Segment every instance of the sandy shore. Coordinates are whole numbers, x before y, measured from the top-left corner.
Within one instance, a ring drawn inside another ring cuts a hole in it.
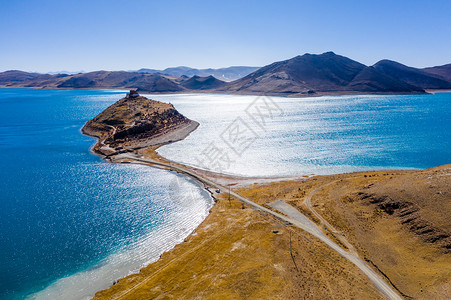
[[[451,90],[441,89],[427,89],[426,92],[429,93],[433,94],[436,93],[451,93]]]

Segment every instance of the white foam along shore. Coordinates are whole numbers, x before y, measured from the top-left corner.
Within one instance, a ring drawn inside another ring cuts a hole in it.
[[[155,169],[155,172],[170,172],[173,178],[171,183],[175,182],[176,186],[171,188],[171,198],[182,208],[177,211],[176,215],[163,226],[149,232],[130,245],[110,255],[94,265],[86,269],[57,280],[43,290],[29,296],[30,299],[90,299],[99,291],[110,287],[116,280],[137,272],[142,268],[157,260],[164,252],[168,251],[180,243],[194,231],[207,216],[214,202],[211,194],[193,179],[171,171]],[[173,130],[157,136],[152,141],[146,140],[143,148],[157,144],[161,145],[182,140],[198,127],[198,123],[193,120],[183,126],[178,126]],[[96,143],[103,143],[97,139]],[[95,153],[103,157],[101,153]],[[146,169],[147,166],[140,166]]]
[[[119,279],[138,272],[142,268],[157,260],[165,252],[170,250],[178,244],[184,241],[201,223],[207,216],[214,203],[211,193],[195,180],[172,171],[155,169],[155,172],[170,172],[172,177],[171,184],[175,184],[170,191],[172,201],[182,208],[177,211],[176,215],[163,226],[149,232],[133,243],[119,250],[93,265],[85,269],[57,280],[44,289],[29,296],[28,299],[91,299],[98,291],[108,288]],[[199,123],[189,120],[189,122],[176,126],[149,139],[143,140],[139,147],[141,148],[167,144],[182,140],[198,127]],[[88,127],[84,126],[81,132],[96,138],[96,144],[104,145],[104,141],[90,131]],[[96,151],[91,147],[91,152],[105,158],[103,154]],[[144,169],[148,166],[139,166]],[[108,144],[104,146],[105,148],[109,148]]]
[[[194,180],[171,171],[154,169],[158,172],[171,172],[172,179],[179,186],[167,200],[172,201],[178,201],[180,207],[164,226],[160,226],[148,232],[131,244],[110,255],[94,265],[84,270],[57,280],[42,291],[32,294],[27,298],[31,299],[90,299],[99,291],[110,287],[116,280],[137,272],[142,268],[157,260],[165,252],[170,250],[180,243],[196,229],[207,216],[214,202],[209,193],[197,184]]]

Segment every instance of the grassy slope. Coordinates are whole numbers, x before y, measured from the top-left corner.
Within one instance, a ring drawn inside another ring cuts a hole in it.
[[[450,252],[451,240],[449,236],[451,231],[451,221],[449,217],[451,210],[451,165],[420,171],[392,171],[370,172],[317,177],[299,185],[302,193],[306,193],[319,186],[337,180],[336,182],[324,188],[313,197],[312,202],[316,210],[332,224],[336,229],[344,231],[348,240],[356,247],[360,255],[372,263],[391,280],[396,287],[405,295],[416,298],[427,299],[444,299],[451,291],[451,257]],[[292,190],[287,197],[292,199],[293,203],[304,209],[303,196],[297,197],[299,190]],[[393,203],[401,203],[401,207],[392,211],[386,209],[387,200],[373,204],[373,199],[389,199]],[[416,222],[427,226],[419,231]],[[408,215],[403,214],[412,207],[414,212]],[[362,195],[372,195],[364,200]]]
[[[129,276],[121,280],[109,289],[97,293],[96,299],[109,299],[117,297],[121,299],[149,299],[158,298],[191,299],[195,298],[210,299],[241,299],[245,298],[262,299],[337,299],[350,298],[381,299],[380,295],[357,268],[339,256],[310,235],[280,223],[249,208],[243,210],[240,203],[223,198],[219,201],[205,221],[186,242],[178,245],[171,251],[166,253],[156,262],[141,270],[139,274]],[[292,248],[298,270],[297,271],[289,253],[290,245],[290,230],[292,235]]]
[[[380,298],[379,294],[360,271],[308,234],[279,222],[248,208],[243,210],[238,202],[229,203],[225,197],[219,201],[205,221],[187,241],[164,255],[156,262],[143,269],[140,273],[120,280],[118,284],[97,294],[97,299],[108,299],[122,295],[127,299],[170,298],[252,298],[329,299],[358,298],[363,299]],[[450,255],[444,239],[439,243],[429,241],[420,233],[410,229],[407,223],[402,224],[403,219],[397,212],[390,214],[376,204],[360,198],[362,190],[371,194],[389,196],[391,200],[412,202],[419,209],[415,213],[432,227],[449,233],[450,178],[451,170],[449,165],[422,171],[394,171],[366,172],[315,177],[304,181],[289,181],[251,186],[237,192],[261,204],[280,199],[284,199],[308,215],[308,210],[303,201],[309,192],[325,184],[333,182],[313,196],[312,202],[316,210],[328,220],[336,229],[344,231],[348,240],[355,246],[359,254],[389,279],[400,292],[410,297],[421,299],[444,299],[450,293],[451,275]],[[289,253],[291,231],[292,245],[296,268]]]

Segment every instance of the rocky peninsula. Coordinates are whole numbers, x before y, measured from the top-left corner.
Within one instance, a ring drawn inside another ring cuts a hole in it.
[[[87,122],[82,129],[83,133],[97,138],[99,142],[92,148],[95,153],[108,157],[112,155],[143,148],[166,144],[182,140],[198,127],[198,123],[187,118],[178,112],[172,104],[165,103],[149,99],[139,95],[136,91],[132,91],[126,96],[106,109],[93,119]]]

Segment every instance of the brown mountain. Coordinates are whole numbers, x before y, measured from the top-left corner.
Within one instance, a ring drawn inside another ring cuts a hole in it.
[[[451,82],[451,64],[445,64],[447,65],[439,66],[432,67],[421,69],[427,73],[435,75],[440,77],[446,80]]]
[[[410,93],[414,92],[419,93],[424,93],[423,89],[400,80],[379,71],[375,67],[371,66],[372,67],[366,67],[354,77],[352,81],[346,86],[347,90],[351,91],[355,91],[369,93]]]
[[[186,89],[166,76],[155,74],[144,74],[121,71],[99,71],[72,75],[60,74],[56,75],[29,73],[18,71],[7,71],[0,74],[0,87],[56,88],[134,88],[143,91],[162,93],[167,92],[178,92],[183,91]]]
[[[33,73],[29,73],[17,70],[9,70],[11,71],[7,71],[0,73],[0,83],[3,85],[11,85],[24,83],[34,79],[40,75],[41,74]]]
[[[159,92],[179,92],[185,89],[173,81],[161,75],[155,74],[143,74],[120,71],[121,72],[115,72],[99,71],[97,72],[93,72],[74,75],[57,85],[58,88],[135,88],[142,91]]]
[[[425,89],[447,89],[451,88],[451,82],[444,79],[436,75],[417,68],[409,67],[394,61],[388,60],[381,60],[373,66],[378,71],[392,77],[405,82],[411,85]]]
[[[286,94],[343,93],[424,93],[422,88],[405,82],[387,74],[380,72],[374,68],[366,66],[358,62],[331,52],[328,52],[318,55],[307,54],[266,66],[243,78],[230,83],[224,90],[229,92],[250,93]]]
[[[13,70],[0,73],[0,87],[35,87],[44,88],[48,86],[46,85],[51,85],[51,87],[57,87],[53,84],[64,78],[70,75],[63,74],[53,75],[46,74],[30,73],[16,70]]]
[[[320,55],[307,54],[295,57],[291,59],[271,64],[260,69],[243,78],[230,83],[225,90],[229,91],[273,93],[275,92],[285,94],[316,92],[329,92],[346,90],[347,84],[366,66],[362,64],[345,57],[337,55],[332,52],[328,52]]]
[[[216,78],[212,76],[202,77],[196,75],[182,82],[181,85],[186,88],[192,90],[207,90],[214,89],[222,87],[226,85],[226,82],[223,81]]]

